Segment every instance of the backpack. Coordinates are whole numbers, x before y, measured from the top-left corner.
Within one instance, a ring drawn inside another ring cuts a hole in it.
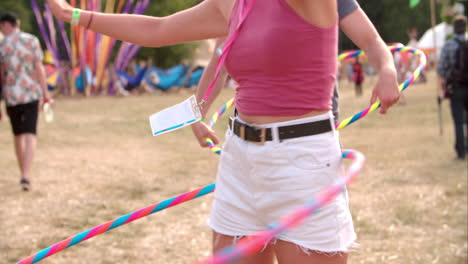
[[[454,40],[458,43],[458,47],[456,50],[455,64],[454,67],[452,74],[451,73],[450,83],[454,84],[454,85],[463,87],[468,88],[468,42],[467,40],[463,41],[456,39]]]

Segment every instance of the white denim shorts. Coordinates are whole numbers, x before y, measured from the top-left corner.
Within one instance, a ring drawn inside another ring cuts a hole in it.
[[[266,228],[270,224],[314,198],[318,192],[336,181],[343,173],[343,166],[339,141],[338,132],[334,130],[330,132],[280,141],[275,127],[290,125],[329,119],[334,128],[332,113],[322,115],[284,122],[255,126],[273,128],[273,140],[267,142],[263,145],[257,143],[245,141],[235,135],[228,129],[219,165],[213,204],[208,224],[217,233],[235,237],[248,236]],[[349,252],[356,239],[348,203],[346,190],[338,196],[335,200],[307,218],[304,223],[279,235],[277,239],[291,242],[305,249],[322,252]]]

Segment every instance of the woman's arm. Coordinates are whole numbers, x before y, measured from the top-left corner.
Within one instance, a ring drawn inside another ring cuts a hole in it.
[[[391,53],[371,22],[366,15],[361,9],[358,9],[340,21],[340,26],[344,33],[358,46],[367,54],[370,64],[379,74],[379,78],[371,98],[371,103],[375,102],[378,97],[381,103],[381,108],[380,113],[385,114],[389,107],[390,107],[398,101],[399,95],[397,77],[396,71]]]
[[[215,50],[213,53],[209,63],[204,72],[197,87],[196,96],[197,102],[201,102],[207,89],[211,82],[214,78],[219,57],[216,51],[224,42],[227,38],[220,38],[216,40]],[[204,139],[208,138],[212,139],[215,144],[219,144],[219,141],[213,130],[208,127],[204,122],[198,122],[192,125],[192,130],[199,143],[203,147],[208,147]],[[221,90],[224,85],[228,75],[223,66],[213,89],[212,94],[208,100],[208,101],[203,104],[201,109],[202,115],[204,119],[211,105],[216,98],[219,94]]]
[[[121,14],[109,14],[86,11],[82,11],[79,21],[79,25],[83,26],[87,26],[94,31],[124,41],[134,43],[138,45],[150,47],[156,47],[211,38],[219,37],[227,35],[228,30],[227,26],[228,15],[226,11],[227,4],[223,3],[219,0],[206,0],[196,6],[166,17],[154,17],[141,15]],[[73,9],[65,0],[46,0],[55,16],[61,20],[71,22]]]
[[[204,71],[197,88],[196,94],[197,102],[201,102],[204,96],[207,89],[211,83],[214,78],[219,58],[219,57],[216,51],[224,42],[227,38],[219,38],[216,42],[215,49],[208,65]],[[201,110],[203,117],[206,115],[211,105],[216,98],[219,94],[226,81],[228,75],[223,66],[222,67],[218,78],[214,86],[212,93],[208,101],[204,103]]]

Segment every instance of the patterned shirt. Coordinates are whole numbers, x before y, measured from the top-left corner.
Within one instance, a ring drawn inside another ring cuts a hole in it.
[[[452,72],[455,66],[456,62],[456,52],[460,44],[458,43],[456,39],[460,41],[464,41],[466,37],[462,34],[457,34],[459,35],[455,35],[455,37],[450,39],[444,44],[437,67],[437,73],[442,77],[446,79],[450,78]]]
[[[41,62],[43,58],[43,54],[38,39],[34,36],[30,34],[22,32],[15,32],[5,37],[0,43],[0,62],[2,66],[4,74],[3,79],[3,96],[8,106],[14,106],[20,104],[24,104],[39,100],[42,94],[39,78],[36,67],[36,62]]]

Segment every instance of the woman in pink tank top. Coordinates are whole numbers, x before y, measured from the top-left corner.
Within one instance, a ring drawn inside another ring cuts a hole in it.
[[[229,124],[217,175],[217,187],[210,217],[208,223],[213,230],[213,251],[232,245],[240,237],[251,235],[278,220],[281,216],[308,201],[318,192],[338,179],[342,170],[341,150],[330,112],[332,89],[336,77],[337,33],[337,0],[313,1],[299,0],[206,0],[193,8],[162,18],[134,15],[106,14],[84,11],[73,22],[97,32],[140,45],[155,47],[210,38],[227,38],[219,61],[225,64],[227,71],[239,85],[236,94],[236,114]],[[240,263],[273,263],[275,257],[281,263],[347,263],[348,253],[355,243],[356,237],[345,191],[332,202],[307,219],[300,227],[286,231],[268,243],[260,253],[240,261]],[[365,15],[358,13],[356,24],[347,28],[356,44],[365,49],[373,66],[379,71],[379,81],[370,100],[380,99],[383,113],[398,100],[396,77],[391,55]],[[63,0],[47,0],[57,18],[71,22],[73,9]],[[202,104],[204,116],[218,92],[214,80],[210,86],[197,92],[197,97]],[[218,143],[216,135],[203,122],[191,126],[201,145],[206,146],[203,140],[207,137]]]

